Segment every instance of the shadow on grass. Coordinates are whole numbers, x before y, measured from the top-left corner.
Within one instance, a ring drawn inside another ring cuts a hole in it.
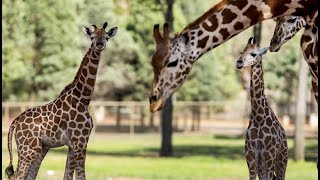
[[[233,159],[245,159],[244,152],[244,145],[228,145],[228,140],[237,140],[245,138],[241,135],[235,137],[223,136],[217,136],[213,136],[214,139],[226,140],[226,145],[174,145],[173,149],[174,153],[173,158],[179,158],[191,156],[206,156],[218,158]],[[137,148],[125,151],[115,151],[111,152],[107,150],[105,151],[96,151],[91,149],[87,150],[87,155],[100,156],[109,156],[144,157],[159,157],[159,149],[152,147],[140,147],[142,148]],[[305,160],[315,162],[317,161],[317,153],[318,149],[316,143],[307,143],[305,150]],[[67,149],[52,149],[53,152],[67,154]],[[289,157],[292,158],[294,152],[293,148],[289,148]]]
[[[237,159],[243,159],[244,157],[244,147],[242,146],[233,146],[207,145],[177,145],[173,147],[174,151],[174,153],[173,157],[176,158],[180,158],[190,156],[210,156],[218,158]],[[159,149],[157,148],[144,148],[142,149],[134,149],[126,151],[118,151],[114,152],[102,151],[87,150],[87,154],[89,155],[98,156],[118,156],[141,157],[159,157]],[[52,149],[52,152],[67,154],[67,150],[65,149]]]
[[[317,151],[318,153],[318,148],[317,144],[306,144],[305,149],[305,161],[313,162],[317,162],[317,158],[318,156]],[[289,153],[289,157],[294,157],[294,148],[290,148],[288,152]]]
[[[241,134],[239,135],[227,135],[229,136],[223,135],[214,135],[213,137],[214,139],[225,140],[243,140],[244,143],[245,138],[245,134]]]

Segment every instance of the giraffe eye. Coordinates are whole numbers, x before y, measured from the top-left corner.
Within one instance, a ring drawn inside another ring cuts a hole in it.
[[[290,23],[294,23],[296,19],[294,18],[292,19],[290,19],[286,22]]]
[[[254,58],[257,54],[255,53],[251,53],[251,54]]]
[[[172,62],[169,62],[167,65],[167,67],[175,67],[177,65],[178,61],[178,59]]]

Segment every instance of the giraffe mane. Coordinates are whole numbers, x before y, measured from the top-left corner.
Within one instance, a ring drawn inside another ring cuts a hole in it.
[[[210,17],[213,13],[213,12],[217,12],[223,8],[223,6],[229,3],[234,0],[223,0],[221,1],[217,4],[215,5],[207,11],[201,16],[199,17],[184,28],[180,33],[176,34],[176,36],[183,34],[183,33],[189,29],[191,29],[197,26],[206,19]]]
[[[61,92],[59,96],[60,96],[69,91],[72,87],[76,85],[77,80],[77,78],[78,80],[81,75],[81,66],[82,68],[85,64],[86,63],[85,60],[87,58],[88,54],[86,54],[83,58],[79,67],[80,67],[77,72],[76,76],[75,76],[73,81],[64,88]],[[90,49],[92,48],[91,46]]]

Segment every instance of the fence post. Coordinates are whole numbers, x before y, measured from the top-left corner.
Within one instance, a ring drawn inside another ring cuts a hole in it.
[[[130,120],[130,128],[129,132],[130,130],[129,134],[130,132],[130,137],[133,138],[134,134],[134,119],[136,118],[129,118]]]

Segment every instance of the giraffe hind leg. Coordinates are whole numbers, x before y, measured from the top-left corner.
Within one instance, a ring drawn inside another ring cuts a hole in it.
[[[28,174],[29,168],[30,170],[31,165],[36,159],[39,153],[37,151],[33,150],[32,151],[28,151],[29,154],[27,156],[23,157],[20,156],[19,159],[18,163],[17,170],[13,176],[15,180],[25,180]]]
[[[38,172],[42,162],[46,155],[49,150],[49,148],[47,147],[43,147],[41,152],[39,154],[35,160],[31,165],[28,171],[27,178],[25,179],[29,180],[33,180],[36,179]]]

